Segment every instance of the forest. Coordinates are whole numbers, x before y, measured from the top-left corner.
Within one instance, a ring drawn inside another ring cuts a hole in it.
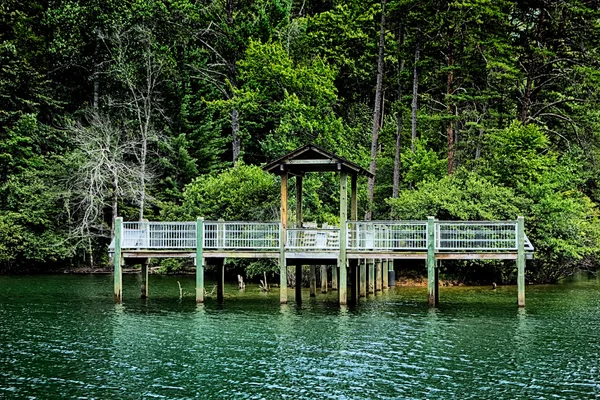
[[[304,144],[313,143],[357,163],[376,174],[374,179],[359,182],[360,215],[367,219],[401,219],[492,220],[525,217],[527,234],[536,249],[535,259],[527,264],[527,282],[554,282],[578,269],[597,269],[600,238],[597,203],[600,197],[600,3],[596,0],[346,0],[54,0],[2,0],[0,14],[0,270],[14,272],[107,263],[107,248],[116,215],[128,220],[184,220],[193,219],[278,220],[279,186],[277,178],[262,171],[261,165]],[[333,174],[305,178],[305,220],[335,224],[338,220],[338,182]],[[500,283],[515,280],[515,265],[493,263],[477,266],[464,263],[446,267],[455,275],[478,269]]]

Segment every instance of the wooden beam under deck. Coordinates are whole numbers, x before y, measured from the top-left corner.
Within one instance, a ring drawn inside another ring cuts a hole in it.
[[[337,260],[338,256],[338,251],[323,251],[319,252],[311,251],[288,251],[284,254],[291,266],[296,262],[305,262],[308,266],[314,259],[314,264],[328,264],[329,261]],[[502,260],[517,260],[517,252],[495,253],[484,252],[478,253],[441,253],[435,253],[435,260]],[[204,250],[203,253],[204,258],[230,258],[275,259],[279,257],[279,250],[267,251],[251,251],[221,250]],[[122,258],[196,258],[196,252],[188,250],[122,250]],[[377,252],[371,251],[367,252],[351,251],[347,251],[347,259],[427,259],[427,253],[423,252]],[[533,253],[526,253],[526,259],[533,259]]]

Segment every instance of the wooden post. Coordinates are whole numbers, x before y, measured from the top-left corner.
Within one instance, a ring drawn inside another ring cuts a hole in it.
[[[395,287],[396,285],[396,280],[394,266],[394,260],[392,259],[390,259],[388,274],[389,274],[388,282],[388,286],[391,287]]]
[[[280,231],[280,255],[279,259],[280,275],[280,304],[287,304],[287,267],[285,250],[287,227],[287,196],[288,192],[287,188],[288,184],[288,173],[284,171],[281,175],[281,195],[280,216],[281,220]]]
[[[379,259],[375,261],[375,291],[378,292],[382,290],[382,261]]]
[[[196,303],[204,303],[204,270],[203,266],[204,261],[203,256],[203,218],[197,218],[196,223],[196,255],[195,259],[196,271]]]
[[[295,178],[296,182],[296,220],[297,228],[302,228],[303,216],[302,205],[303,193],[302,195],[303,180],[302,176],[298,176]]]
[[[358,259],[352,259],[348,261],[349,270],[350,286],[350,304],[358,304],[359,298],[359,294],[358,271],[359,273],[358,266]]]
[[[389,276],[388,273],[390,260],[389,259],[385,259],[382,263],[382,280],[383,278],[382,285],[382,289],[388,289],[388,280]]]
[[[216,259],[218,275],[217,276],[217,303],[219,304],[223,304],[224,298],[224,274],[225,258],[220,258]]]
[[[360,297],[366,297],[367,292],[366,271],[366,260],[362,259],[364,260],[360,260],[360,288],[359,293]]]
[[[337,291],[338,289],[338,269],[337,265],[333,265],[331,266],[332,272],[332,280],[331,289]]]
[[[150,261],[150,260],[151,259],[147,258],[143,260],[141,267],[141,275],[142,279],[141,290],[141,298],[145,300],[148,296],[148,290],[149,286],[148,281],[148,269]]]
[[[301,304],[302,300],[302,265],[300,264],[296,264],[295,267],[295,299],[297,304]]]
[[[320,272],[321,278],[321,293],[323,294],[327,293],[328,282],[327,277],[327,266],[325,265],[321,265],[321,274]]]
[[[314,265],[310,265],[310,297],[316,297],[316,266]]]
[[[347,191],[347,173],[341,170],[340,175],[340,246],[338,264],[340,277],[339,278],[339,301],[340,305],[347,305],[347,259],[346,255],[347,249]]]
[[[354,174],[351,177],[351,220],[353,221],[357,221],[358,213],[357,192],[357,176],[358,175]]]
[[[524,244],[525,240],[524,225],[524,217],[519,216],[517,222],[517,248],[518,252],[517,257],[517,263],[518,275],[517,279],[518,293],[518,307],[525,307],[525,264],[526,262],[525,257]]]
[[[368,268],[368,293],[370,294],[374,294],[375,292],[375,269],[374,262],[372,259],[368,259],[370,260],[367,260]]]
[[[437,283],[436,281],[435,266],[435,222],[434,217],[428,217],[427,230],[427,241],[428,247],[427,259],[428,281],[428,305],[435,308],[436,302],[435,303]]]
[[[114,232],[115,236],[114,252],[114,256],[113,260],[114,264],[114,298],[115,302],[120,303],[122,302],[122,272],[121,267],[123,263],[121,248],[122,229],[123,219],[122,217],[117,217],[115,220],[115,228]]]

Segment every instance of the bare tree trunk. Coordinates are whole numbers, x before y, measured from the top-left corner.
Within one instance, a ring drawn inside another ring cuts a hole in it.
[[[401,50],[404,41],[403,30],[403,26],[400,25],[398,33],[398,48],[399,62],[398,85],[398,102],[400,106],[398,111],[397,122],[396,145],[393,172],[393,190],[392,197],[397,199],[399,192],[399,187],[401,163],[401,150],[403,127],[403,119],[402,100],[403,94],[402,79],[401,75],[404,69],[405,60],[400,58]]]
[[[379,43],[378,62],[375,101],[374,107],[373,124],[371,151],[371,160],[369,169],[372,175],[368,180],[368,186],[369,206],[365,214],[365,219],[370,220],[372,216],[372,209],[371,209],[374,198],[374,192],[376,165],[376,160],[378,144],[378,139],[381,120],[382,86],[383,84],[383,64],[385,37],[385,4],[386,0],[382,0],[382,8]]]
[[[419,61],[420,51],[419,43],[417,40],[415,51],[414,63],[413,72],[413,85],[412,108],[412,121],[411,144],[411,149],[414,153],[415,147],[415,143],[417,136],[417,112],[418,102],[417,104],[418,96],[418,70],[417,66]]]
[[[119,189],[118,191],[119,185],[118,187],[119,183],[118,175],[116,172],[113,176],[113,194],[112,203],[111,234],[111,238],[115,237],[114,236],[115,225],[115,221],[118,216],[118,197]]]

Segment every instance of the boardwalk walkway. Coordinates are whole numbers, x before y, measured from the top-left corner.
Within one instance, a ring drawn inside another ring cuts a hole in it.
[[[427,221],[348,221],[346,228],[346,239],[341,241],[341,228],[326,226],[320,227],[286,228],[279,222],[243,222],[205,221],[200,218],[191,222],[123,222],[119,217],[110,250],[115,259],[115,297],[119,302],[122,296],[121,267],[125,259],[143,259],[169,257],[190,257],[196,259],[197,271],[197,302],[204,301],[203,266],[207,263],[221,262],[226,258],[270,258],[279,260],[281,274],[287,274],[287,265],[335,265],[340,269],[349,270],[348,279],[339,282],[340,304],[346,304],[346,286],[351,288],[351,299],[357,300],[366,279],[364,269],[358,267],[358,260],[426,259],[428,270],[428,291],[430,305],[436,305],[438,288],[436,260],[461,259],[504,259],[517,260],[519,275],[519,305],[524,305],[524,277],[525,259],[531,256],[534,249],[524,232],[524,223],[522,217],[515,221],[477,222],[437,221],[430,217]],[[282,287],[281,302],[287,302],[287,287]]]

